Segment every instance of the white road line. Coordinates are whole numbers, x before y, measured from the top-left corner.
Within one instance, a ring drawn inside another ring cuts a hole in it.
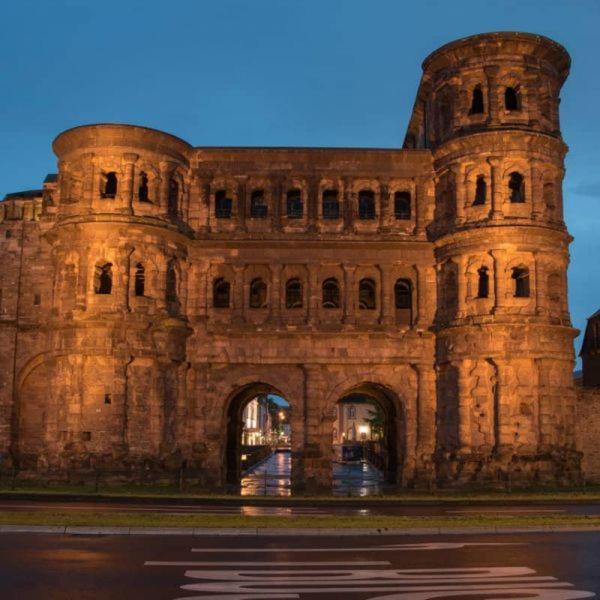
[[[246,567],[250,568],[259,567],[273,567],[278,570],[268,572],[278,573],[280,567],[342,567],[385,566],[392,564],[388,561],[360,561],[356,562],[340,561],[328,562],[322,561],[307,562],[295,561],[231,561],[215,562],[193,561],[145,561],[144,566],[166,566],[229,567],[238,567],[238,569]],[[290,572],[295,573],[295,571]]]
[[[471,509],[451,510],[445,510],[446,513],[453,514],[473,514],[471,513],[480,514],[522,514],[553,513],[565,513],[566,509],[487,509],[469,508]]]

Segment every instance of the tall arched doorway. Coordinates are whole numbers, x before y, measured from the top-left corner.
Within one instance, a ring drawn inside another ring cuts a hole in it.
[[[382,492],[399,483],[401,469],[404,462],[405,444],[405,424],[403,410],[397,397],[388,389],[378,384],[365,383],[351,389],[342,395],[337,403],[333,432],[334,461],[333,468],[333,492],[340,495],[368,495]]]
[[[256,383],[244,387],[233,396],[229,404],[227,418],[226,471],[226,480],[229,487],[238,490],[243,495],[289,495],[291,491],[291,444],[290,404],[278,390],[266,384]]]

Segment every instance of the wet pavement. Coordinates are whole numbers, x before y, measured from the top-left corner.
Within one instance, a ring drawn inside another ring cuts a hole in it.
[[[262,599],[335,600],[414,600],[470,598],[475,600],[522,599],[566,600],[595,597],[600,590],[600,533],[529,533],[470,536],[338,536],[302,537],[282,535],[268,537],[224,536],[68,536],[33,534],[0,534],[0,599],[5,600],[143,598],[147,600],[254,600]]]

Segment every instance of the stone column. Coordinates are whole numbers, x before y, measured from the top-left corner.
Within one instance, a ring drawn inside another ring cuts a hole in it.
[[[84,165],[84,170],[82,187],[83,205],[91,209],[94,201],[99,194],[99,192],[95,185],[97,173],[97,160],[93,153],[87,153],[82,156],[82,161]]]
[[[506,250],[502,249],[492,249],[491,253],[494,260],[494,312],[500,311],[506,306],[507,284],[506,275],[507,261]]]
[[[281,325],[281,305],[282,301],[281,286],[281,279],[282,265],[278,264],[270,265],[271,275],[271,307],[270,311],[271,315],[271,319],[275,326],[277,327]]]
[[[393,287],[395,282],[393,280],[390,271],[391,270],[389,264],[384,267],[380,265],[379,267],[380,277],[380,314],[379,321],[387,326],[394,324],[395,320],[394,292]]]
[[[433,455],[435,451],[436,439],[436,390],[435,371],[432,363],[415,364],[414,368],[417,372],[418,384],[417,411],[417,478],[431,482],[435,477],[435,469],[433,463]]]
[[[465,196],[464,173],[464,167],[460,164],[453,164],[450,168],[453,175],[454,182],[456,209],[456,221],[457,225],[463,224],[465,220]]]
[[[237,224],[236,231],[246,231],[246,214],[247,192],[247,177],[238,177],[237,204]]]
[[[487,158],[491,168],[491,188],[492,206],[491,217],[493,220],[502,219],[504,215],[503,212],[502,184],[501,180],[502,176],[501,171],[500,171],[502,159],[498,157]]]
[[[467,454],[471,452],[471,401],[469,385],[469,377],[471,365],[471,361],[467,359],[459,361],[455,364],[458,370],[458,416],[459,422],[458,431],[459,443],[458,443],[461,454]]]
[[[284,183],[282,177],[277,177],[274,182],[272,188],[272,218],[271,216],[272,230],[275,232],[280,231],[281,227],[281,219],[282,211],[285,215],[285,209],[282,210],[282,204],[284,201]]]
[[[389,187],[387,181],[385,182],[381,182],[380,187],[380,193],[379,212],[378,216],[379,222],[379,228],[380,232],[388,229],[388,225],[390,220],[389,209],[389,202],[390,198],[389,191]]]
[[[244,265],[233,265],[234,275],[233,307],[234,319],[238,320],[238,322],[244,320],[245,307],[244,272]]]
[[[535,302],[534,310],[536,314],[544,314],[543,298],[548,298],[548,291],[546,290],[544,295],[542,288],[542,268],[540,262],[540,253],[536,252],[532,253],[533,263],[530,273],[530,291],[533,283],[533,287]]]
[[[487,79],[488,95],[487,101],[488,109],[488,117],[487,121],[488,125],[495,126],[499,124],[499,93],[498,89],[497,78],[499,66],[489,66],[483,67]]]
[[[343,264],[344,278],[344,289],[343,312],[343,323],[349,325],[354,324],[356,319],[355,310],[355,284],[354,277],[356,269],[356,265]]]
[[[508,361],[504,360],[494,360],[497,366],[496,405],[496,424],[495,428],[496,434],[496,444],[499,449],[506,449],[511,447],[513,442],[513,433],[510,421],[511,401],[509,392],[510,372],[510,367]]]
[[[416,320],[413,316],[414,325],[418,326],[421,330],[427,327],[427,305],[426,307],[428,292],[427,274],[426,271],[434,268],[421,265],[415,265],[417,275],[416,288],[413,293],[416,297]],[[432,286],[435,287],[435,280],[433,280]],[[415,298],[413,298],[413,308],[415,304]]]
[[[531,192],[532,220],[538,220],[543,218],[545,210],[543,194],[543,190],[541,184],[541,168],[540,170],[541,162],[537,159],[532,159],[530,172],[531,174],[531,184],[530,188]]]
[[[319,194],[320,186],[319,177],[314,177],[310,179],[308,189],[306,206],[308,226],[308,232],[313,233],[317,231],[318,209],[318,204],[320,201]]]
[[[320,294],[318,279],[318,273],[316,265],[307,264],[306,267],[308,274],[307,306],[307,324],[316,324],[318,317]]]
[[[411,199],[413,206],[411,206],[411,211],[415,216],[415,233],[420,234],[424,233],[427,219],[427,209],[430,198],[428,198],[428,184],[426,180],[422,179],[418,179],[415,188],[416,192]]]
[[[458,268],[457,279],[457,318],[464,318],[467,313],[466,301],[467,295],[467,282],[466,269],[467,255],[459,255],[456,259],[456,263]]]
[[[162,210],[163,217],[168,215],[168,202],[170,182],[171,176],[177,165],[171,161],[161,161],[159,166],[160,168],[160,182],[159,205]]]
[[[134,171],[135,163],[139,157],[137,154],[131,153],[125,153],[123,156],[123,173],[124,175],[122,183],[120,196],[122,209],[128,214],[133,214],[134,183],[134,179],[135,175]]]
[[[355,195],[353,191],[352,181],[348,179],[344,179],[344,199],[342,208],[343,210],[344,231],[348,232],[352,231],[353,224],[356,212],[355,207]]]

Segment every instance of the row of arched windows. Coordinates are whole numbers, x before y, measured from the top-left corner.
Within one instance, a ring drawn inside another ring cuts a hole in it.
[[[341,289],[337,278],[328,278],[321,283],[321,306],[325,309],[339,309],[341,305]],[[358,307],[362,310],[375,310],[377,306],[377,286],[374,280],[369,278],[360,279],[358,287]],[[296,277],[287,281],[285,285],[285,309],[300,309],[304,307],[304,287],[302,281]],[[410,279],[398,279],[394,286],[394,294],[395,308],[399,310],[412,309],[412,283]],[[213,308],[231,308],[231,285],[226,278],[216,278],[213,283]],[[250,281],[248,303],[249,308],[267,308],[267,285],[263,279],[256,278]]]
[[[513,282],[513,297],[526,298],[530,296],[530,279],[529,268],[522,266],[511,269],[511,278]],[[478,277],[477,292],[477,298],[488,298],[490,287],[489,269],[483,265],[477,272]]]
[[[323,218],[327,220],[336,220],[341,218],[341,206],[338,189],[324,189],[321,195],[321,210]],[[369,189],[363,189],[358,192],[358,217],[362,220],[372,220],[377,217],[375,192]],[[298,188],[292,188],[286,192],[286,217],[290,219],[300,219],[304,217],[305,211],[302,190]],[[257,219],[267,218],[269,214],[269,209],[264,189],[254,189],[250,195],[250,218]],[[394,217],[399,220],[410,220],[412,211],[410,191],[396,191],[394,195]],[[215,195],[215,217],[219,219],[232,219],[233,207],[233,202],[226,190],[216,190]]]
[[[510,173],[508,183],[509,201],[516,204],[521,203],[525,203],[526,199],[525,190],[525,177],[517,171]],[[472,206],[480,206],[487,204],[488,192],[488,187],[485,175],[478,175],[476,179],[474,197],[472,202]],[[546,184],[551,186],[553,184]],[[553,195],[553,186],[552,193]]]
[[[520,111],[522,108],[521,88],[518,86],[507,86],[504,90],[504,107],[506,111],[513,112]],[[471,115],[485,113],[485,106],[483,90],[481,85],[477,84],[472,90],[471,99],[471,103],[469,113]]]

